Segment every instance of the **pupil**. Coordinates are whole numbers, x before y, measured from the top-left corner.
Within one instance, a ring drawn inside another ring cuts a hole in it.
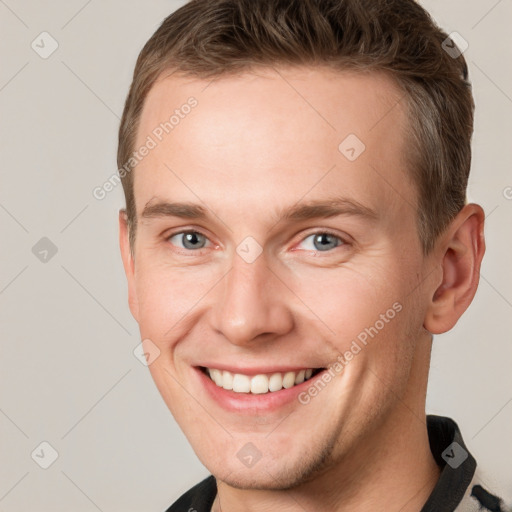
[[[197,246],[198,238],[197,233],[186,233],[185,236],[185,246],[190,243],[193,246],[190,248],[196,248]]]
[[[323,233],[318,235],[315,238],[315,245],[317,241],[319,244],[319,248],[322,249],[334,247],[336,247],[336,243],[335,241],[333,242],[325,241],[326,238],[332,237],[333,236],[327,233]]]

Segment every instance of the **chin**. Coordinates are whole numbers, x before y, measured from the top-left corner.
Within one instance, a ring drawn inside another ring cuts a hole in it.
[[[224,478],[221,476],[216,476],[217,479],[234,488],[242,490],[289,490],[301,484],[302,480],[295,475],[289,474],[272,475],[264,469],[257,470],[253,469],[243,474],[234,472],[230,473]]]
[[[206,466],[216,479],[234,488],[244,490],[290,490],[315,479],[332,465],[333,446],[325,446],[322,450],[314,454],[305,448],[304,454],[297,454],[292,461],[289,453],[282,458],[270,460],[262,458],[251,468],[244,467],[240,464],[227,464],[225,459],[219,460],[212,466]]]

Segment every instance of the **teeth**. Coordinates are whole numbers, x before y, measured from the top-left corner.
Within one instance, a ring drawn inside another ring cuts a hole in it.
[[[257,375],[252,377],[250,389],[251,393],[258,394],[267,393],[269,389],[269,378],[265,375]]]
[[[299,384],[312,377],[314,369],[305,369],[295,372],[292,371],[283,373],[263,374],[255,375],[251,377],[243,374],[233,373],[216,369],[207,368],[207,372],[210,377],[215,383],[219,387],[239,393],[244,393],[261,394],[278,391],[284,388],[287,389]]]
[[[222,386],[222,375],[220,371],[220,370],[215,369],[211,369],[210,371],[210,375],[212,379],[218,386]]]
[[[283,381],[283,387],[287,389],[292,387],[295,383],[295,373],[293,372],[288,372],[284,374]]]
[[[305,370],[300,370],[295,377],[294,383],[297,384],[304,382],[305,378]]]
[[[225,371],[222,374],[222,387],[227,390],[232,390],[233,388],[233,375],[231,372]]]
[[[241,374],[234,374],[233,379],[233,391],[240,393],[246,393],[250,392],[251,388],[251,380],[248,376]],[[218,382],[215,383],[219,386]],[[222,383],[219,384],[222,386]]]
[[[269,391],[273,392],[281,390],[283,386],[282,385],[283,378],[281,373],[276,373],[272,374],[269,380]]]

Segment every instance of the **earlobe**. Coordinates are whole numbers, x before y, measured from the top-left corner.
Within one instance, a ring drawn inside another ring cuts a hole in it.
[[[129,232],[126,210],[122,209],[119,212],[119,240],[121,255],[125,272],[127,278],[128,290],[128,301],[130,310],[134,318],[138,323],[138,302],[135,283],[135,263],[130,249]]]
[[[467,204],[459,213],[440,240],[442,247],[440,254],[441,280],[433,291],[431,300],[428,306],[424,322],[425,329],[433,334],[440,334],[451,329],[469,306],[475,295],[479,281],[481,261],[485,252],[485,244],[483,231],[485,215],[482,208],[475,204]]]

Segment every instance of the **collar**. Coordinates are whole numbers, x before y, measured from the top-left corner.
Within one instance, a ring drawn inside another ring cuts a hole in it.
[[[473,478],[476,468],[476,461],[467,449],[458,426],[453,420],[447,417],[427,415],[427,426],[430,448],[436,462],[441,468],[441,473],[438,481],[431,494],[420,512],[453,512],[460,505]]]

